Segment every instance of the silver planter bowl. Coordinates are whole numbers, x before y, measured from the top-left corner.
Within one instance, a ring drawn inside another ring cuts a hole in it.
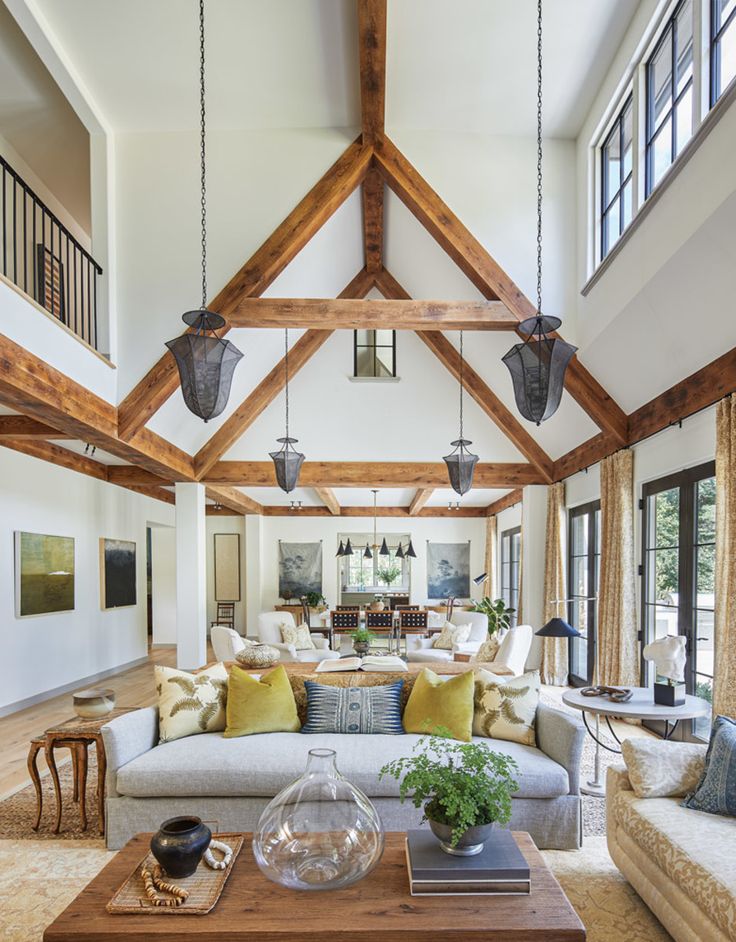
[[[454,856],[472,856],[481,852],[486,841],[490,838],[495,823],[492,823],[471,827],[464,832],[455,846],[451,844],[453,827],[428,819],[431,830],[438,840],[443,851]]]

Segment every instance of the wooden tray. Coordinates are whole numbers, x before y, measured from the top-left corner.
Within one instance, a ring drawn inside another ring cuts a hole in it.
[[[225,834],[213,835],[215,839],[223,842],[232,848],[233,856],[230,865],[224,870],[213,870],[201,861],[194,875],[183,879],[169,879],[176,885],[189,891],[189,897],[179,907],[154,906],[145,895],[141,873],[143,866],[156,864],[155,858],[149,851],[106,905],[107,912],[114,914],[143,913],[147,915],[164,914],[202,915],[211,911],[219,898],[245,842],[244,834]],[[216,859],[220,859],[221,854],[215,852]]]

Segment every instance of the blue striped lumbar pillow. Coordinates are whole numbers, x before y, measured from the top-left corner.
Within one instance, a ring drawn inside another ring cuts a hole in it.
[[[307,719],[300,732],[307,733],[400,734],[404,732],[401,716],[401,697],[403,679],[386,686],[344,688],[325,685],[306,680],[305,685],[307,696]]]
[[[736,816],[736,721],[723,716],[717,716],[712,728],[710,742],[706,756],[705,768],[695,792],[682,803],[685,807],[709,813],[731,816]]]

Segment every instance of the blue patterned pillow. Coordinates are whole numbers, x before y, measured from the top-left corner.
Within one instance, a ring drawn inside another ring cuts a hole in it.
[[[699,783],[694,793],[685,799],[682,806],[713,814],[736,816],[736,721],[723,716],[718,716],[713,724],[709,746],[707,751],[704,770]]]
[[[306,680],[305,685],[307,696],[307,719],[300,732],[305,733],[400,734],[404,732],[401,716],[401,697],[403,679],[386,686],[340,688]]]

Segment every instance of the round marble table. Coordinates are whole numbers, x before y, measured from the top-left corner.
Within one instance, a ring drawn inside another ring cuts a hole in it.
[[[633,687],[632,698],[626,702],[615,702],[604,696],[583,696],[579,687],[564,692],[562,699],[564,704],[581,712],[586,729],[596,744],[594,777],[580,790],[585,794],[604,795],[604,787],[600,773],[600,748],[619,754],[621,750],[602,741],[600,737],[600,718],[604,718],[611,736],[620,747],[620,741],[611,724],[612,717],[653,721],[662,721],[665,725],[664,738],[669,740],[681,720],[697,718],[709,714],[711,707],[707,700],[687,694],[684,705],[673,707],[654,704],[652,688]],[[595,717],[595,728],[591,730],[586,713]]]

